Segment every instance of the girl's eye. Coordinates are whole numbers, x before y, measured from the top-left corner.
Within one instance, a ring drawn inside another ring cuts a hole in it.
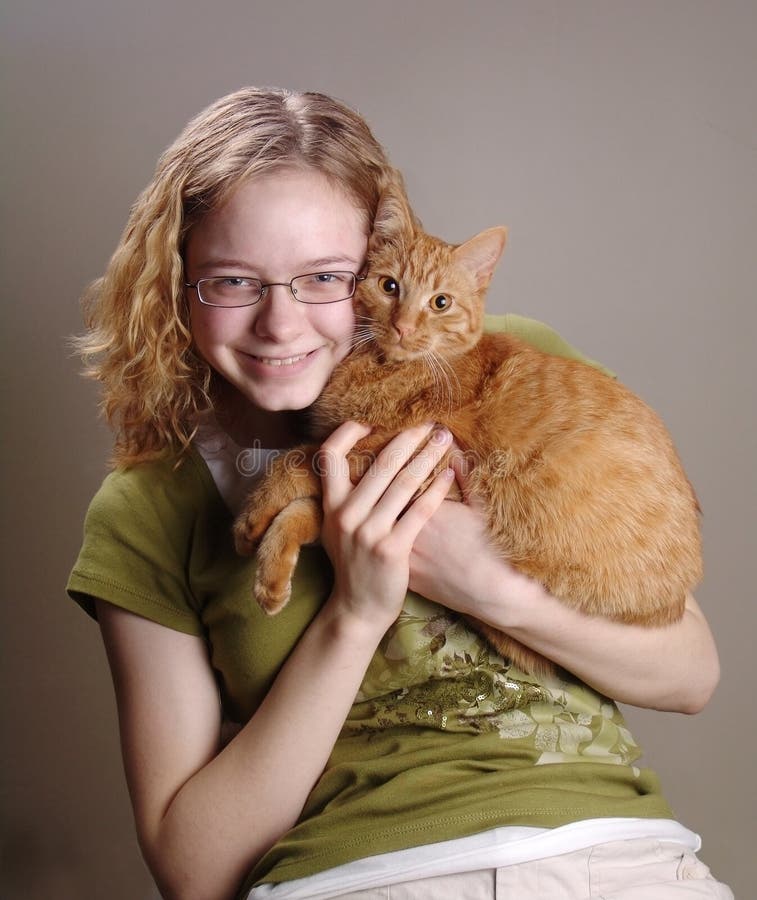
[[[442,293],[431,298],[428,305],[435,311],[442,311],[447,309],[451,306],[452,300]]]
[[[384,293],[391,296],[398,297],[399,295],[399,285],[397,281],[391,277],[381,277],[379,280],[379,286]]]

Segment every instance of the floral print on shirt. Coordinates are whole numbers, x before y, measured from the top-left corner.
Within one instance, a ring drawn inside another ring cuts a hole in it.
[[[565,673],[540,678],[520,671],[497,652],[463,618],[411,592],[398,619],[385,636],[365,676],[356,703],[344,729],[349,734],[412,724],[447,731],[497,734],[515,750],[517,746],[537,764],[586,761],[631,765],[641,753],[615,704]]]

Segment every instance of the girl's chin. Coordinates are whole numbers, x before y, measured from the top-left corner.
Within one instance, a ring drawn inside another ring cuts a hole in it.
[[[316,385],[312,379],[308,379],[306,383],[285,385],[281,384],[266,384],[245,385],[238,388],[245,400],[264,412],[279,412],[301,410],[310,406],[317,398],[323,386],[319,381]]]

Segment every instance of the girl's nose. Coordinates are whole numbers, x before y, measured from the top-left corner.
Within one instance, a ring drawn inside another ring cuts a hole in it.
[[[304,316],[306,311],[304,305],[295,300],[288,285],[280,285],[276,284],[268,287],[264,295],[256,306],[256,314],[253,324],[253,329],[258,336],[281,343],[289,342],[303,331]]]

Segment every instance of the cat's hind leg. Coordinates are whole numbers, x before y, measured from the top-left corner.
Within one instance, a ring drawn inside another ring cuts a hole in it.
[[[268,527],[259,544],[256,559],[257,564],[253,592],[255,599],[263,610],[270,615],[276,615],[288,602],[291,595],[292,578],[302,545],[315,542],[320,534],[322,515],[320,501],[316,498],[309,497],[295,500],[278,513]]]

